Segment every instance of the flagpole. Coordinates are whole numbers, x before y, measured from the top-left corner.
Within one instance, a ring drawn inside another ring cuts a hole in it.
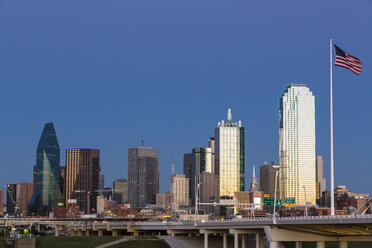
[[[330,154],[331,174],[330,172],[331,182],[330,196],[331,200],[331,214],[333,217],[335,213],[334,204],[334,148],[333,127],[333,79],[332,70],[333,72],[332,65],[332,60],[333,42],[331,38],[330,40]]]

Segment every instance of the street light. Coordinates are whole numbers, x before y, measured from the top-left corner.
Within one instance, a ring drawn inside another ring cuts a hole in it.
[[[305,198],[305,217],[308,217],[307,207],[306,194],[306,189],[304,184],[303,186]]]
[[[276,171],[275,182],[275,186],[274,201],[273,216],[273,224],[276,224],[275,213],[276,202],[277,194],[276,195],[277,191],[277,182],[279,171],[279,170]]]

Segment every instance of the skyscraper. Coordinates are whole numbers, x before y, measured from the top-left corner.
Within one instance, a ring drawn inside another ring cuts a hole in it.
[[[290,84],[281,96],[279,102],[279,140],[280,170],[280,194],[282,198],[289,197],[294,197],[297,204],[304,204],[307,202],[314,204],[316,203],[316,179],[315,156],[315,100],[313,94],[306,85],[300,84]]]
[[[188,154],[184,154],[183,165],[183,173],[187,179],[188,177],[189,179],[189,197],[191,201],[190,203],[192,204],[191,194],[192,188],[191,176],[192,170],[191,172],[192,164],[192,153],[186,153]]]
[[[90,213],[95,212],[96,204],[96,198],[98,194],[100,166],[100,151],[97,149],[82,149],[78,148],[76,149],[66,149],[66,161],[65,200],[67,205],[68,200],[72,199],[76,199],[81,211],[82,209],[86,213]]]
[[[200,176],[202,172],[207,172],[211,173],[212,169],[212,149],[208,147],[209,148],[197,147],[199,148],[194,148],[192,151],[192,156],[191,177],[191,189],[192,191],[190,195],[191,195],[192,203],[195,204],[196,196],[198,195],[197,191],[198,189],[198,185],[200,182]]]
[[[245,169],[244,165],[245,157],[244,144],[245,146],[244,135],[244,127],[241,126],[241,122],[236,123],[232,121],[231,109],[228,109],[227,122],[222,121],[218,123],[218,126],[215,130],[215,170],[217,186],[217,198],[232,199],[235,192],[244,191],[245,187]]]
[[[0,216],[4,216],[4,192],[3,188],[0,188]]]
[[[21,187],[19,191],[17,189],[17,193],[19,192],[20,194],[19,196],[17,195],[17,199],[19,199],[19,204],[20,212],[21,216],[27,216],[28,214],[28,205],[30,201],[33,194],[34,188],[33,184],[31,183],[24,182],[20,184],[17,184],[17,187]]]
[[[320,199],[322,195],[322,191],[323,193],[326,189],[326,180],[324,177],[324,162],[322,158],[322,156],[317,156],[316,159],[316,173],[317,191],[317,199]]]
[[[275,197],[275,181],[276,173],[279,169],[279,165],[276,165],[275,162],[271,162],[269,165],[266,161],[263,166],[260,167],[260,189],[265,193],[263,194],[267,194],[271,197]],[[277,189],[277,197],[279,194],[279,189]],[[278,183],[277,186],[279,185]]]
[[[59,188],[60,159],[60,151],[53,123],[46,123],[39,142],[37,149],[36,174],[35,189],[29,205],[29,214],[33,214],[43,216],[47,215],[52,209],[52,208],[57,206],[58,202],[63,199],[62,195]]]
[[[6,210],[8,215],[17,215],[19,212],[19,206],[17,206],[17,184],[8,184],[7,187],[7,193]]]
[[[137,147],[135,148],[130,148],[128,151],[128,171],[129,193],[129,202],[131,207],[138,208],[144,207],[148,204],[156,204],[156,195],[159,191],[159,183],[158,160],[158,150],[148,147]]]

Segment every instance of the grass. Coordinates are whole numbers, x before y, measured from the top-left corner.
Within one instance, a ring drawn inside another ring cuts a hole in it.
[[[348,248],[363,248],[372,247],[372,242],[348,242]],[[316,248],[316,243],[314,242],[303,242],[302,245],[303,248]],[[326,248],[339,248],[339,242],[326,242]],[[287,248],[295,248],[295,242],[283,242],[283,246],[284,246]]]
[[[115,237],[109,236],[104,236],[100,237],[96,236],[83,237],[85,236],[79,237],[60,237],[45,236],[41,237],[37,237],[36,242],[36,247],[39,248],[51,248],[49,247],[58,248],[89,248],[99,246],[99,245],[111,242],[121,238],[123,238],[119,236]]]
[[[153,239],[155,240],[143,239],[134,239],[136,240],[131,240],[115,245],[108,247],[111,248],[170,248],[170,246],[163,240],[157,239],[159,240]]]

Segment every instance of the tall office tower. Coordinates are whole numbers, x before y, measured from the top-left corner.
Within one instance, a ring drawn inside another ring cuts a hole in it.
[[[317,156],[316,159],[316,178],[317,186],[316,193],[317,197],[316,198],[317,200],[321,198],[322,194],[326,189],[326,180],[324,177],[324,162],[322,158],[322,156]]]
[[[188,177],[189,179],[189,192],[190,204],[192,204],[191,195],[192,187],[191,176],[192,170],[191,172],[192,164],[192,153],[186,153],[188,154],[184,154],[183,167],[183,173],[187,179]]]
[[[209,140],[209,146],[207,147],[211,148],[211,155],[212,153],[211,160],[211,173],[215,174],[215,139],[214,137],[210,137]]]
[[[65,172],[66,166],[60,166],[60,170],[59,187],[63,197],[65,197],[65,186],[66,170]],[[64,202],[65,202],[64,198],[63,201]]]
[[[0,188],[0,216],[4,216],[4,192],[3,188]]]
[[[216,190],[215,181],[215,175],[214,173],[206,172],[202,172],[200,178],[201,185],[200,188],[200,203],[211,203],[215,201],[215,188]],[[199,208],[204,210],[205,213],[212,213],[213,211],[213,206],[207,205],[201,205]]]
[[[17,195],[17,200],[19,200],[19,204],[20,212],[21,216],[27,216],[28,214],[28,205],[30,201],[34,191],[34,187],[32,183],[31,183],[23,182],[25,183],[17,184],[17,186],[19,189],[19,191],[17,187],[17,192],[20,195]]]
[[[191,196],[192,203],[194,206],[196,199],[197,195],[198,196],[200,197],[198,193],[197,194],[198,189],[198,185],[200,182],[200,174],[205,171],[206,172],[212,172],[212,149],[208,147],[209,148],[198,147],[200,148],[194,148],[192,151],[192,156],[191,177],[191,191],[192,189]]]
[[[128,203],[128,183],[127,179],[118,179],[118,180],[113,182],[113,188],[114,194],[113,199],[119,203]]]
[[[66,165],[65,196],[66,206],[69,199],[76,199],[78,205],[80,209],[86,213],[91,213],[95,212],[96,204],[96,200],[98,193],[98,188],[100,169],[100,151],[97,149],[84,149],[78,148],[74,149],[66,149]]]
[[[18,212],[19,207],[17,205],[17,184],[7,184],[7,195],[6,210],[8,215],[12,215],[13,216],[18,215],[19,211]]]
[[[135,148],[130,148],[128,151],[128,171],[129,193],[129,202],[131,207],[138,208],[144,207],[148,204],[156,204],[156,195],[159,191],[159,183],[158,160],[158,150],[148,147],[137,147]]]
[[[103,174],[99,174],[99,184],[98,189],[99,187],[99,192],[101,195],[104,189],[104,176]]]
[[[46,123],[37,148],[36,175],[35,187],[33,195],[29,204],[29,214],[43,216],[47,215],[54,207],[57,207],[58,202],[63,199],[62,193],[61,193],[59,188],[60,158],[60,151],[54,127],[53,123]]]
[[[275,162],[271,162],[271,165],[266,162],[264,162],[264,165],[260,167],[260,188],[263,193],[264,191],[264,194],[268,194],[271,198],[275,196],[275,179],[276,173],[279,169],[279,165],[276,165]],[[278,177],[277,186],[277,195],[279,195],[279,179]]]
[[[215,169],[217,188],[217,200],[222,199],[232,199],[235,192],[244,191],[245,189],[245,183],[244,150],[244,127],[241,126],[241,121],[234,123],[232,119],[231,109],[228,109],[227,122],[222,121],[218,123],[218,126],[215,130]]]
[[[184,174],[176,174],[171,177],[171,208],[177,210],[181,208],[181,207],[188,206],[190,205],[189,192],[188,193],[189,187],[189,178],[186,178]]]
[[[33,188],[35,191],[36,181],[36,165],[34,165],[33,168]]]
[[[250,191],[255,192],[255,191],[259,191],[259,185],[257,181],[257,178],[255,176],[255,166],[253,166],[253,173],[250,186]]]
[[[304,204],[309,201],[312,205],[316,203],[316,179],[315,156],[315,100],[311,91],[304,84],[293,84],[288,86],[280,98],[279,103],[279,144],[280,166],[280,194],[281,198],[290,197],[294,197],[296,204]]]

